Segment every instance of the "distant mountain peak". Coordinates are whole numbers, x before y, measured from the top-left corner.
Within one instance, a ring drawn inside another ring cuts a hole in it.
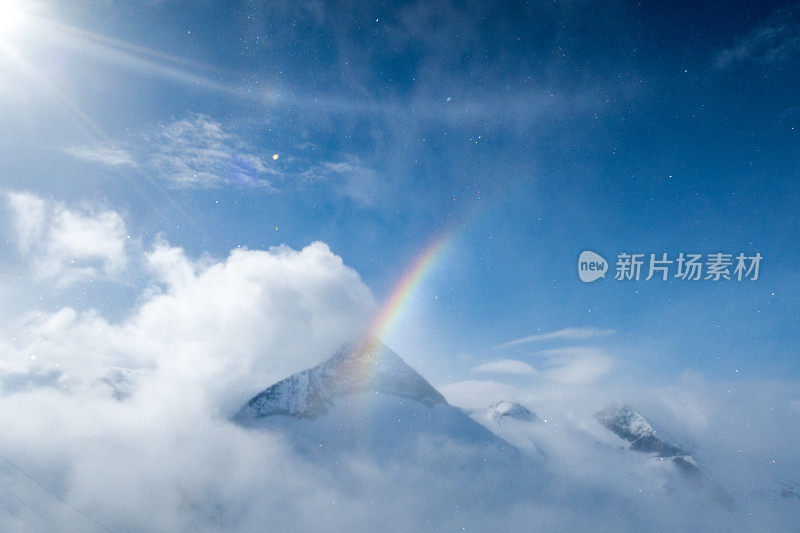
[[[491,408],[497,416],[526,420],[534,420],[538,417],[527,408],[519,403],[511,402],[503,400],[496,403]]]
[[[278,382],[256,395],[234,416],[234,420],[241,423],[275,415],[283,415],[298,418],[314,418],[326,414],[334,398],[368,392],[374,392],[416,401],[430,407],[439,404],[447,404],[446,399],[420,375],[391,350],[380,342],[370,343],[369,348],[345,347],[323,363],[298,373]]]
[[[648,421],[639,413],[631,407],[620,403],[614,403],[594,415],[602,425],[616,434],[621,438],[630,442],[630,449],[638,452],[654,454],[658,457],[664,459],[672,459],[673,463],[683,472],[687,474],[693,474],[699,471],[691,455],[677,446],[661,439]]]

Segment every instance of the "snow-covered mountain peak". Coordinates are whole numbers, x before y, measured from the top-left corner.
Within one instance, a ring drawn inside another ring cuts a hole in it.
[[[335,398],[356,394],[373,392],[416,401],[430,407],[439,404],[448,404],[443,396],[396,354],[380,342],[376,342],[368,349],[346,347],[321,364],[293,375],[271,386],[254,397],[235,415],[234,420],[244,422],[274,415],[284,415],[299,418],[315,418],[326,413]]]
[[[497,416],[507,417],[524,420],[536,420],[536,415],[524,406],[518,403],[506,401],[499,401],[491,407],[491,408]]]
[[[663,440],[658,436],[649,422],[640,414],[631,407],[617,403],[609,406],[595,415],[597,419],[601,424],[621,438],[631,443],[630,449],[636,451],[654,455],[663,459],[672,459],[673,463],[683,472],[687,474],[695,474],[699,471],[695,462],[691,455],[677,446]]]
[[[595,415],[601,424],[615,433],[621,438],[632,442],[640,438],[655,436],[655,430],[644,417],[632,408],[626,405],[617,403],[609,406]]]

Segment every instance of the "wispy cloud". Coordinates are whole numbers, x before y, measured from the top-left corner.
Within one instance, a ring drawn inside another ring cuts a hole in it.
[[[361,158],[352,154],[344,153],[326,160],[313,156],[316,145],[309,143],[294,146],[294,154],[280,155],[260,149],[252,142],[236,132],[236,128],[222,123],[206,115],[190,115],[182,119],[158,125],[134,141],[119,141],[105,145],[65,147],[64,152],[78,159],[110,167],[134,167],[153,175],[173,188],[188,189],[210,189],[229,186],[260,189],[276,192],[280,184],[290,183],[297,187],[326,186],[335,196],[344,198],[363,208],[374,208],[382,197],[386,196],[388,185],[381,174]]]
[[[523,375],[532,375],[537,373],[536,369],[526,362],[512,359],[501,359],[499,360],[491,361],[477,366],[471,369],[472,372],[479,372],[500,374]]]
[[[266,157],[254,151],[237,135],[226,130],[221,123],[205,115],[197,115],[167,124],[161,124],[154,133],[146,137],[145,165],[174,186],[185,188],[215,188],[227,184],[250,187],[270,187],[270,182],[266,177],[270,172]]]
[[[112,167],[131,166],[135,164],[135,160],[129,152],[123,149],[112,145],[106,146],[99,145],[92,147],[73,147],[65,148],[64,151],[78,159],[101,164]]]
[[[159,125],[136,141],[119,142],[115,144],[64,148],[65,152],[78,159],[111,167],[135,166],[152,174],[176,188],[192,188],[205,189],[231,186],[272,189],[271,178],[281,175],[272,159],[272,154],[263,153],[218,121],[206,115],[191,115],[180,120]]]
[[[593,383],[610,373],[616,361],[601,348],[577,346],[568,347],[539,351],[536,355],[539,362],[536,367],[526,362],[512,359],[501,359],[487,362],[472,368],[470,372],[478,372],[496,374],[537,376],[538,381],[568,384],[586,384]]]
[[[794,7],[778,9],[762,24],[750,32],[733,47],[722,50],[716,55],[715,62],[717,67],[723,69],[738,63],[750,62],[768,64],[780,63],[800,54],[800,9]]]
[[[541,355],[546,358],[545,365],[548,369],[543,373],[548,379],[559,383],[582,384],[592,383],[609,374],[614,364],[614,359],[599,348],[575,347],[568,347],[542,351]]]
[[[585,328],[564,328],[553,332],[539,333],[518,339],[499,344],[495,348],[499,349],[511,347],[527,343],[559,339],[568,340],[577,340],[601,337],[612,335],[617,331],[610,329],[601,329],[590,327]]]
[[[330,186],[337,195],[353,201],[356,205],[367,208],[376,206],[377,202],[386,191],[387,185],[382,179],[381,175],[357,156],[346,154],[339,160],[320,163],[314,165],[302,173],[303,181],[314,183],[324,183]]]

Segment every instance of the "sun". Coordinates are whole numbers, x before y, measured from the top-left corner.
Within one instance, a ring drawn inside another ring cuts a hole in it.
[[[19,25],[25,17],[25,13],[22,4],[19,0],[0,0],[0,38],[4,37]]]

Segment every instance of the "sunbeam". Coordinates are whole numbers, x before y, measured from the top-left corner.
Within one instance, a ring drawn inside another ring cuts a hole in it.
[[[178,57],[145,47],[110,38],[91,32],[46,19],[42,16],[39,21],[48,30],[45,34],[59,46],[65,46],[99,60],[144,74],[158,77],[188,86],[212,91],[236,98],[251,100],[261,103],[268,103],[274,100],[273,90],[260,87],[256,88],[236,87],[230,83],[209,77],[188,69],[207,71],[217,70],[220,78],[227,76],[220,70],[208,65]]]
[[[74,127],[92,144],[114,144],[102,127],[85,112],[46,74],[25,58],[18,47],[5,40],[0,39],[0,54],[21,78],[27,81],[26,87],[42,95],[49,103],[52,110],[64,113]],[[153,209],[158,205],[157,197],[168,204],[174,212],[180,213],[188,220],[193,221],[193,217],[169,194],[165,187],[151,176],[149,172],[134,161],[131,166],[134,176],[126,178],[132,190],[136,191]],[[49,24],[43,17],[34,17],[15,2],[4,1],[0,10],[0,17],[4,16],[4,29],[19,28],[23,23],[40,28]],[[131,45],[132,49],[146,50],[152,56],[159,56],[158,52]],[[92,42],[83,31],[73,30],[88,42]],[[172,61],[179,62],[179,58],[161,54],[165,58],[169,57]],[[200,226],[196,226],[201,235],[208,233]],[[106,47],[110,52],[114,52],[109,45],[97,45]],[[96,42],[102,40],[100,36],[93,36]],[[62,25],[56,25],[63,30],[69,27]],[[122,46],[122,41],[116,41],[116,46]],[[118,54],[131,55],[118,50]]]

